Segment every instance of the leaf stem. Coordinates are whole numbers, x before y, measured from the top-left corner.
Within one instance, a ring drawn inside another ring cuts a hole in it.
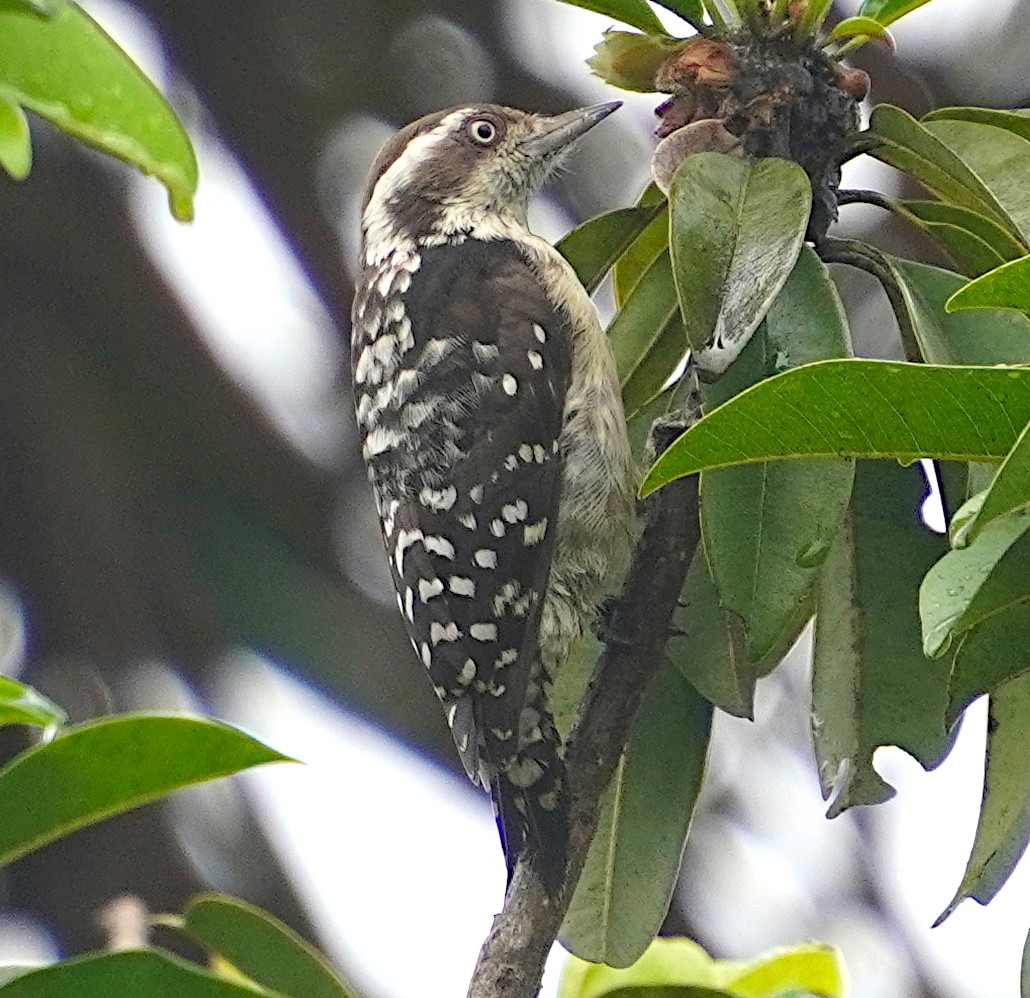
[[[712,21],[712,27],[718,32],[722,32],[726,30],[727,26],[727,22],[718,6],[718,0],[702,0],[703,5]]]
[[[837,195],[837,202],[840,207],[850,204],[866,204],[896,213],[900,211],[901,207],[897,200],[876,191],[864,189],[848,189],[839,191]]]
[[[863,241],[850,239],[826,238],[816,249],[824,262],[846,264],[862,270],[877,278],[883,287],[896,318],[904,354],[908,362],[921,363],[923,359],[915,329],[910,317],[905,300],[889,260],[880,250]]]

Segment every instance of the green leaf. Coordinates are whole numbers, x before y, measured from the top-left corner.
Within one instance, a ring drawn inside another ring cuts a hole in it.
[[[683,362],[687,351],[685,334],[682,322],[677,311],[665,325],[657,338],[623,385],[622,396],[626,417],[630,418],[659,396],[679,365]]]
[[[1030,669],[1030,577],[1027,572],[1027,559],[1030,554],[1030,536],[1022,534],[1001,554],[989,575],[978,589],[963,622],[970,628],[962,638],[952,662],[947,720],[952,723],[969,704],[982,695],[996,690],[1000,685]],[[977,543],[966,550],[974,550],[988,543],[1003,528],[992,524],[989,534],[986,530]]]
[[[1030,736],[1030,674],[1005,682],[991,694],[983,797],[975,839],[963,877],[955,896],[935,923],[940,925],[965,898],[972,898],[984,905],[990,902],[1008,879],[1030,841],[1030,783],[1026,762],[1026,749]]]
[[[1003,261],[1017,259],[1028,251],[1019,239],[986,215],[960,206],[934,201],[905,200],[900,202],[900,207],[920,224],[925,223],[928,231],[935,235],[941,231],[956,228],[963,230],[987,245]]]
[[[892,458],[909,463],[923,456],[969,461],[999,460],[1006,454],[1030,416],[1030,371],[1021,368],[936,366],[857,359],[813,363],[769,378],[719,407],[682,434],[648,472],[641,487],[642,496],[681,476],[717,467],[782,458],[839,456]]]
[[[648,267],[621,308],[614,317],[607,331],[621,386],[625,386],[650,353],[659,345],[664,334],[670,327],[679,328],[680,318],[672,274],[670,256],[661,253]],[[687,346],[684,341],[681,356]]]
[[[699,29],[705,24],[704,7],[701,0],[655,0],[659,5],[675,13],[696,28]]]
[[[992,218],[1020,239],[1021,234],[995,196],[980,177],[933,132],[902,109],[889,105],[878,105],[872,112],[869,129],[870,135],[882,139],[882,144],[871,150],[869,154],[907,173],[945,200]]]
[[[25,974],[0,987],[1,998],[82,998],[86,996],[131,996],[135,998],[272,998],[293,998],[215,976],[169,954],[156,950],[119,952],[73,959]]]
[[[676,884],[686,838],[703,775],[711,721],[711,708],[667,661],[634,720],[626,751],[602,802],[598,828],[559,937],[565,947],[582,958],[625,967],[639,958],[654,938],[666,916],[672,892]]]
[[[601,282],[605,275],[634,242],[648,224],[661,209],[657,206],[636,206],[620,209],[590,219],[571,231],[557,243],[556,247],[571,265],[580,281],[589,293],[593,292]]]
[[[966,309],[981,309],[996,308],[1016,310],[1025,313],[1030,313],[1030,255],[1002,265],[956,290],[946,303],[946,310],[950,312]]]
[[[66,7],[71,0],[0,0],[0,12],[10,11],[14,13],[29,14],[49,19]]]
[[[595,45],[595,54],[585,61],[594,74],[611,85],[634,92],[655,92],[655,77],[662,64],[684,45],[684,39],[673,38],[663,35],[654,35],[610,30],[605,32],[601,41]]]
[[[773,671],[793,644],[812,614],[812,599],[807,597],[797,605],[793,617],[783,632],[783,639],[768,655],[757,661],[750,660],[745,652],[743,627],[740,619],[721,605],[705,551],[700,547],[694,555],[674,617],[674,623],[679,632],[667,644],[667,655],[685,677],[709,702],[733,715],[753,719],[754,690],[757,680]]]
[[[6,677],[0,676],[0,725],[11,724],[22,724],[39,726],[45,728],[63,725],[68,717],[61,708],[33,688]]]
[[[771,462],[705,472],[701,480],[701,521],[706,550],[723,606],[738,616],[745,627],[747,658],[760,660],[779,644],[814,581],[847,510],[854,473],[852,461],[830,458],[805,462]],[[714,384],[701,387],[705,406],[713,406],[779,370],[821,359],[848,356],[852,352],[844,310],[826,269],[812,250],[806,247],[762,326],[725,375]]]
[[[991,194],[1004,213],[1003,220],[1021,236],[1024,243],[1030,241],[1030,185],[1026,182],[1030,169],[1030,142],[1009,130],[967,121],[941,119],[929,121],[923,127],[957,156]]]
[[[888,25],[928,2],[928,0],[864,0],[859,10],[859,16],[871,18],[884,25]]]
[[[24,180],[31,170],[32,156],[31,141],[27,119],[21,108],[13,102],[0,95],[0,165],[14,180]]]
[[[84,11],[70,3],[48,20],[0,10],[0,95],[50,120],[63,130],[156,176],[168,189],[172,213],[180,220],[191,219],[197,180],[196,159],[188,137],[168,103],[128,57]]]
[[[775,949],[751,961],[715,961],[696,943],[682,938],[661,938],[654,941],[639,961],[630,967],[621,969],[587,963],[573,956],[566,962],[559,986],[559,998],[604,998],[620,994],[649,995],[649,991],[636,989],[658,989],[654,994],[664,994],[663,989],[702,989],[697,993],[729,996],[733,998],[779,998],[795,990],[824,998],[844,998],[845,974],[839,953],[831,947],[813,943]]]
[[[686,335],[700,369],[715,375],[722,373],[748,342],[792,271],[801,249],[811,207],[811,190],[807,176],[799,165],[778,159],[742,159],[718,153],[701,153],[688,157],[675,173],[670,194],[671,217],[670,240],[674,274]]]
[[[923,220],[900,209],[898,214],[912,222],[937,244],[948,255],[959,271],[969,277],[976,277],[993,269],[1003,263],[1004,259],[987,242],[965,227],[946,222]]]
[[[616,263],[613,272],[613,288],[617,305],[621,308],[643,275],[662,253],[668,254],[669,230],[669,213],[668,202],[663,198],[656,216]]]
[[[939,657],[948,649],[954,637],[969,629],[1020,594],[1000,585],[1003,576],[994,574],[996,565],[1030,527],[1030,514],[1012,514],[992,521],[973,545],[947,553],[927,574],[920,589],[920,617],[922,622],[924,651],[928,657]],[[980,498],[971,501],[979,506]],[[999,599],[999,588],[1005,591]]]
[[[148,802],[180,788],[269,762],[290,760],[234,728],[214,721],[181,717],[121,715],[77,726],[51,741],[25,751],[0,770],[0,866],[77,829]]]
[[[6,965],[0,967],[0,985],[32,971],[38,969],[38,965]]]
[[[1030,998],[1030,934],[1027,935],[1022,954],[1020,980],[1020,998]]]
[[[286,925],[260,909],[228,896],[209,894],[192,899],[184,912],[182,929],[209,951],[221,957],[251,980],[270,990],[305,998],[347,998],[350,992],[334,973],[322,955]]]
[[[959,120],[994,126],[1008,130],[1025,139],[1030,140],[1030,115],[1025,110],[1021,112],[977,107],[947,107],[933,110],[922,117],[921,121],[926,122],[942,120]]]
[[[1030,423],[1021,433],[996,474],[988,489],[970,515],[956,517],[952,524],[952,545],[960,548],[972,543],[986,526],[996,518],[1030,504]]]
[[[865,37],[888,40],[891,48],[895,48],[892,36],[883,23],[870,17],[864,16],[856,16],[843,19],[833,28],[828,37],[835,40],[857,37]]]
[[[985,312],[950,314],[944,305],[955,292],[967,283],[963,277],[952,272],[907,260],[891,259],[891,266],[904,298],[922,355],[930,364],[961,364],[965,365],[1020,364],[1030,362],[1030,320],[1025,316],[998,309]]]
[[[645,0],[563,0],[564,3],[611,17],[647,33],[662,35],[666,33],[659,19]]]
[[[872,767],[873,753],[881,745],[896,745],[913,755],[928,770],[940,763],[951,748],[944,719],[947,702],[948,665],[924,659],[917,615],[919,585],[925,573],[946,549],[945,539],[928,531],[920,521],[920,508],[925,495],[925,479],[920,468],[905,469],[886,462],[861,462],[857,470],[852,510],[824,565],[817,590],[813,660],[812,729],[821,787],[825,799],[836,793],[827,815],[832,818],[851,806],[886,802],[895,792]]]

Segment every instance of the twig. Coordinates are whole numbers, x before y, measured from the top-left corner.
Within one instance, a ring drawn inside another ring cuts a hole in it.
[[[879,280],[895,315],[905,356],[909,362],[917,363],[923,360],[916,330],[897,277],[889,260],[880,250],[859,240],[829,238],[818,245],[817,250],[823,261],[847,264],[865,271]]]
[[[837,202],[840,207],[851,204],[866,204],[894,212],[900,207],[896,199],[888,197],[877,191],[860,189],[844,189],[837,192]]]
[[[600,803],[626,745],[632,721],[648,686],[659,670],[674,611],[691,560],[699,540],[697,476],[666,485],[642,504],[645,526],[610,624],[610,634],[569,737],[566,754],[570,799],[570,829],[567,872],[560,896],[549,898],[531,865],[518,863],[504,903],[481,950],[467,998],[534,998],[539,992],[544,963],[561,926],[596,827]]]

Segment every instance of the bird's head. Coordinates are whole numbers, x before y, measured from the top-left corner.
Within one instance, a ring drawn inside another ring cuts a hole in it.
[[[393,136],[380,151],[370,175],[363,204],[362,223],[367,243],[390,234],[414,240],[445,238],[458,231],[474,231],[502,219],[524,225],[528,201],[578,138],[619,107],[621,102],[609,102],[550,116],[489,104],[453,108],[431,114],[406,126]]]

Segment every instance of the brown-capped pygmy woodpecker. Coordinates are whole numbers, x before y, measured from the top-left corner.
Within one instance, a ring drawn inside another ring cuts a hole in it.
[[[383,147],[370,174],[362,210],[362,259],[352,318],[352,363],[357,420],[401,614],[417,654],[430,674],[466,771],[492,794],[510,877],[516,860],[525,855],[553,891],[565,872],[568,797],[560,742],[547,701],[552,680],[628,559],[634,533],[634,484],[624,414],[613,358],[593,305],[563,256],[527,228],[527,203],[575,140],[620,106],[612,102],[549,117],[494,105],[463,106],[431,114],[403,128]]]

